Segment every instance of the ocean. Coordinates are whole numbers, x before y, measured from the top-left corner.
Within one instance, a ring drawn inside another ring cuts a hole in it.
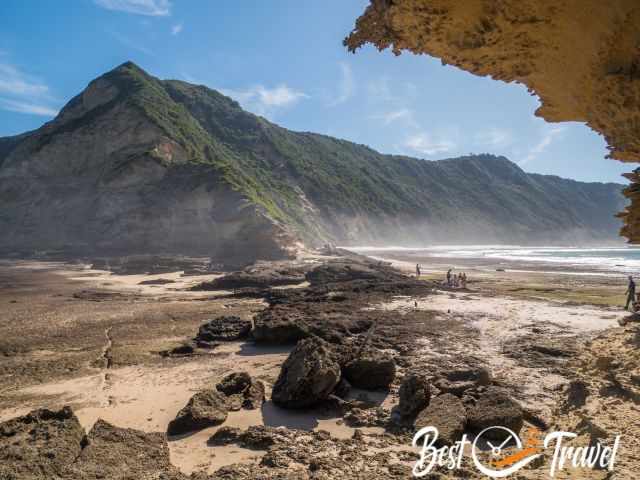
[[[585,271],[622,274],[640,274],[640,247],[630,246],[592,248],[568,247],[493,245],[461,245],[456,246],[408,247],[346,247],[351,250],[367,255],[382,257],[404,258],[408,261],[415,259],[427,263],[429,258],[439,262],[444,259],[459,260],[467,264],[477,260],[479,265],[496,267],[503,266],[512,268],[517,265],[524,269],[528,265],[540,269],[548,268],[557,271],[564,267],[572,271]]]

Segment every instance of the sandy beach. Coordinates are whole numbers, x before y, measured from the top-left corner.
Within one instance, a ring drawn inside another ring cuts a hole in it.
[[[202,429],[194,434],[168,438],[171,463],[183,473],[213,472],[231,464],[260,465],[269,450],[229,445],[213,446],[207,440],[224,426],[245,429],[252,426],[285,427],[291,431],[328,432],[335,448],[357,436],[365,447],[358,455],[384,454],[379,461],[398,465],[408,478],[418,452],[410,447],[410,437],[373,423],[350,424],[340,414],[326,408],[296,411],[282,409],[269,401],[271,389],[292,346],[266,346],[247,341],[228,342],[213,349],[183,356],[162,355],[191,338],[203,322],[219,315],[235,315],[248,320],[268,306],[263,299],[229,298],[229,292],[192,291],[188,288],[221,275],[184,276],[180,271],[159,274],[118,275],[83,264],[27,261],[4,261],[0,266],[0,302],[5,313],[0,328],[0,347],[3,358],[0,369],[0,422],[39,408],[57,409],[69,404],[86,431],[100,418],[116,426],[148,432],[165,432],[170,422],[194,393],[235,371],[244,371],[265,384],[268,398],[261,409],[233,411],[222,425]],[[496,271],[463,265],[470,279],[468,289],[450,289],[439,285],[448,264],[444,259],[440,264],[423,265],[423,279],[428,288],[419,295],[387,295],[358,306],[364,314],[391,316],[390,324],[409,328],[410,347],[388,392],[352,389],[346,400],[366,401],[382,411],[392,411],[398,405],[401,373],[417,367],[434,379],[443,370],[478,364],[489,371],[494,383],[509,391],[525,410],[527,421],[550,427],[566,424],[574,428],[580,413],[559,410],[570,386],[599,361],[598,342],[604,342],[611,350],[636,330],[617,326],[627,314],[620,306],[625,282],[618,277],[551,272]],[[595,423],[613,434],[612,429],[625,430],[627,442],[618,462],[619,473],[636,466],[640,411],[632,397],[621,395],[597,395],[586,406]],[[410,273],[414,259],[386,256],[395,266]],[[566,478],[605,478],[601,472],[587,471]],[[520,478],[544,478],[540,472],[525,470]],[[603,391],[598,378],[590,374],[595,391]],[[380,472],[374,463],[361,471]],[[288,470],[303,469],[293,462]],[[620,418],[636,419],[619,425]]]

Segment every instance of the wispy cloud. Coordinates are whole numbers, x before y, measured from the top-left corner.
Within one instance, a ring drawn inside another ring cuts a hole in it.
[[[401,121],[410,126],[418,128],[418,124],[415,120],[414,113],[411,109],[407,108],[401,108],[396,110],[392,110],[384,113],[373,115],[370,118],[381,121],[385,126],[387,126],[399,121]]]
[[[349,64],[341,61],[339,64],[341,72],[341,77],[337,92],[329,101],[327,105],[333,107],[346,102],[353,96],[355,89],[355,84],[353,72]]]
[[[169,16],[171,13],[171,3],[167,0],[94,0],[95,4],[103,8],[110,10],[142,15],[153,16]]]
[[[509,130],[496,127],[492,127],[486,130],[478,132],[474,137],[474,142],[478,145],[492,147],[503,147],[513,143],[513,133]]]
[[[306,94],[290,87],[284,84],[272,88],[268,88],[263,85],[256,85],[245,90],[225,89],[219,89],[222,93],[233,98],[239,102],[244,108],[260,115],[267,115],[280,108],[292,106],[301,100],[310,97]]]
[[[181,22],[177,24],[176,24],[171,27],[171,34],[175,36],[181,33],[183,29],[184,26],[182,22]]]
[[[9,111],[20,113],[30,114],[49,117],[54,117],[58,114],[58,110],[55,109],[42,104],[28,103],[20,101],[0,98],[0,108]]]
[[[55,101],[51,93],[49,87],[39,79],[33,76],[26,74],[17,67],[8,63],[0,63],[0,102],[0,108],[9,111],[46,116],[55,116],[58,111],[50,105]]]
[[[454,150],[457,148],[457,144],[453,138],[443,135],[437,135],[426,132],[422,132],[414,135],[408,136],[403,146],[414,152],[429,156],[449,152]]]
[[[534,160],[548,148],[553,142],[561,137],[566,128],[563,126],[555,126],[545,130],[540,141],[533,146],[528,152],[526,156],[517,163],[521,166],[529,163]]]
[[[154,52],[145,46],[127,36],[120,33],[116,31],[110,30],[106,30],[106,32],[122,45],[133,50],[143,53],[147,55],[155,57],[156,55]]]

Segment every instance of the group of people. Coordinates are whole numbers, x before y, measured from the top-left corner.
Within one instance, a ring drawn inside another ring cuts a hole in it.
[[[446,279],[444,283],[445,286],[455,288],[467,288],[467,276],[465,272],[461,272],[457,274],[452,273],[452,269],[449,269],[446,274]],[[416,269],[416,278],[420,278],[421,274],[421,269],[420,264],[416,264],[415,271]]]
[[[467,285],[467,276],[465,272],[461,272],[457,274],[452,273],[452,269],[449,269],[446,274],[446,278],[445,282],[446,286],[454,288],[462,288],[466,289]]]

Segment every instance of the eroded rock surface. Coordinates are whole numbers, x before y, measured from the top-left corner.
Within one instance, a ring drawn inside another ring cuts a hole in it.
[[[186,433],[221,424],[226,420],[229,409],[229,401],[224,394],[216,390],[208,389],[195,394],[188,402],[178,413],[175,419],[169,423],[167,431],[168,435],[177,435]]]
[[[340,380],[341,376],[340,366],[336,360],[330,346],[322,340],[316,337],[300,340],[284,363],[279,376],[273,388],[272,395],[273,402],[280,406],[287,408],[301,408],[313,406],[328,398]]]
[[[416,431],[423,427],[432,426],[437,428],[439,433],[438,438],[438,444],[451,445],[460,440],[465,428],[467,420],[465,408],[461,400],[457,397],[449,393],[445,393],[432,399],[427,407],[419,413],[415,421]]]

